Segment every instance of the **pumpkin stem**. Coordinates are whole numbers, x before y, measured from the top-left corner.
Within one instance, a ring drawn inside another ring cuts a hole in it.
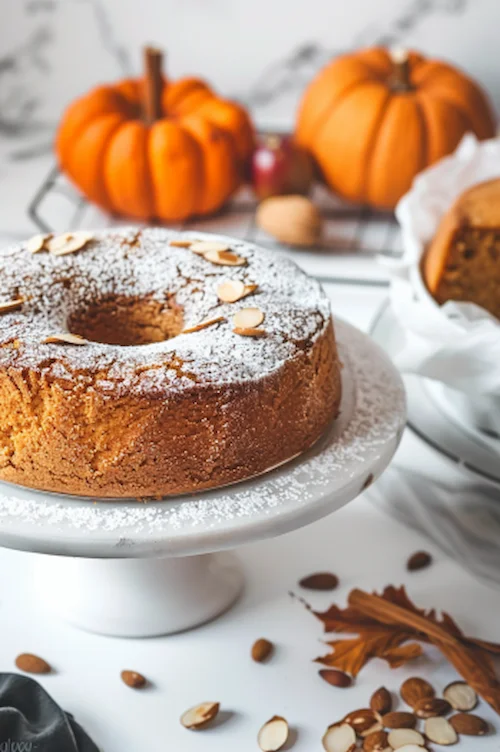
[[[413,88],[410,79],[410,67],[408,50],[401,48],[393,48],[389,53],[393,65],[391,77],[391,82],[392,88],[396,91],[409,91]]]
[[[163,84],[162,71],[163,54],[161,50],[147,45],[144,50],[144,65],[145,75],[144,98],[144,109],[146,121],[151,124],[161,117],[162,113],[161,101]]]

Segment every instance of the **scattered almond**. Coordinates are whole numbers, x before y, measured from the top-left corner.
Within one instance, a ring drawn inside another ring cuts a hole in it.
[[[129,687],[137,689],[142,688],[146,685],[147,681],[145,677],[141,674],[135,671],[129,670],[123,670],[120,675],[123,682]]]
[[[57,256],[67,255],[68,254],[73,253],[85,247],[92,238],[92,234],[85,232],[77,232],[73,233],[65,233],[51,238],[46,242],[46,246],[50,253]]]
[[[15,665],[21,670],[27,673],[38,674],[47,674],[51,672],[51,666],[42,658],[36,655],[28,653],[24,653],[17,656],[15,660]]]
[[[175,239],[169,241],[169,245],[173,247],[186,248],[190,248],[195,241],[189,240],[180,240],[182,239],[176,240]]]
[[[198,730],[203,728],[213,720],[217,715],[220,707],[219,703],[209,702],[204,702],[187,710],[181,717],[181,724],[186,728],[194,730]]]
[[[478,702],[478,697],[474,689],[464,682],[458,681],[450,684],[446,687],[443,693],[443,697],[448,701],[453,709],[461,711],[469,711],[475,708]]]
[[[190,250],[199,255],[204,255],[209,252],[218,253],[223,252],[230,251],[230,247],[225,243],[218,241],[189,241]]]
[[[425,734],[428,740],[440,745],[450,745],[455,744],[458,740],[458,736],[455,730],[448,720],[443,717],[432,717],[425,720]]]
[[[224,316],[214,317],[214,318],[203,321],[191,327],[186,328],[182,330],[181,334],[193,333],[201,330],[226,320]]]
[[[268,640],[264,638],[260,638],[254,643],[252,647],[251,652],[252,659],[256,662],[262,662],[266,660],[272,653],[274,648],[273,643]]]
[[[421,698],[413,707],[415,714],[420,718],[426,718],[446,715],[451,712],[451,705],[445,699],[439,698]]]
[[[356,748],[356,734],[353,728],[348,723],[341,723],[329,726],[322,739],[323,746],[326,752],[350,752]]]
[[[459,734],[475,736],[481,736],[486,734],[489,730],[488,723],[482,718],[476,715],[468,713],[458,713],[450,718],[449,721],[454,730]]]
[[[425,744],[425,739],[418,731],[408,728],[402,728],[398,729],[393,729],[388,735],[388,742],[391,748],[395,750],[409,745],[424,746]]]
[[[382,716],[382,722],[383,726],[390,729],[409,728],[414,728],[416,724],[417,720],[416,716],[412,713],[401,711],[392,711]]]
[[[88,344],[88,340],[87,340],[79,335],[73,334],[69,332],[64,332],[48,336],[41,342],[44,344],[62,344],[83,345]]]
[[[340,688],[346,688],[352,685],[352,677],[344,672],[337,669],[323,669],[318,672],[322,679],[332,686]]]
[[[363,750],[366,752],[382,752],[388,748],[388,735],[386,731],[382,730],[379,730],[366,735],[363,741]]]
[[[217,289],[218,298],[223,302],[229,303],[233,303],[248,296],[256,290],[258,286],[255,284],[245,285],[241,280],[230,280],[220,284]]]
[[[258,743],[262,752],[276,752],[282,748],[287,742],[289,734],[289,729],[287,721],[283,718],[279,716],[273,716],[268,722],[263,725],[258,734]]]
[[[417,745],[413,744],[409,744],[399,748],[398,752],[427,752],[427,748],[424,746]],[[391,752],[392,747],[391,749],[390,746],[386,752]]]
[[[362,737],[374,732],[382,729],[378,715],[372,709],[358,709],[360,710],[353,711],[346,715],[342,722],[347,723],[355,730],[357,735]]]
[[[389,713],[392,708],[392,697],[390,692],[383,686],[374,692],[370,700],[370,708],[375,712],[381,715]]]
[[[229,250],[218,250],[220,251],[211,250],[203,254],[203,255],[206,260],[217,265],[230,266],[243,266],[247,264],[246,259]],[[193,250],[193,245],[190,249]]]
[[[233,333],[241,336],[256,337],[261,337],[266,336],[266,331],[262,329],[249,327],[249,328],[237,327],[233,328]]]
[[[34,236],[27,241],[26,246],[27,250],[34,254],[47,249],[46,245],[49,240],[53,237],[52,232],[47,234],[39,234]]]
[[[240,328],[245,329],[258,327],[264,320],[265,316],[263,312],[259,308],[253,307],[244,308],[236,312],[233,317],[233,324],[235,328]]]
[[[428,567],[432,563],[432,559],[431,555],[427,552],[423,551],[417,551],[408,558],[407,565],[407,571],[416,571]]]
[[[318,572],[304,578],[299,581],[299,586],[306,589],[321,591],[331,591],[337,588],[339,583],[339,579],[335,574],[328,572]]]
[[[15,299],[4,303],[0,303],[0,314],[3,314],[15,311],[20,309],[24,302],[24,298],[17,298]]]
[[[256,215],[256,221],[259,227],[279,241],[294,246],[310,247],[319,243],[322,232],[322,218],[316,206],[306,197],[292,195],[290,196],[279,196],[267,198],[259,205]]]
[[[400,688],[400,694],[405,703],[413,708],[420,700],[434,697],[435,691],[431,684],[425,680],[419,677],[411,677],[402,684]]]

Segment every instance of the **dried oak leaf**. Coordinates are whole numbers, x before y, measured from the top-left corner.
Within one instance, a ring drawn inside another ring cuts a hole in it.
[[[356,676],[366,663],[373,658],[380,658],[387,661],[392,668],[398,667],[409,661],[419,657],[422,653],[421,643],[431,643],[428,635],[407,625],[385,623],[369,616],[351,605],[341,609],[334,603],[326,612],[311,612],[323,623],[325,632],[356,634],[355,638],[339,639],[327,643],[332,649],[332,653],[315,660],[326,666],[336,668]],[[499,653],[500,645],[465,637],[452,618],[444,612],[439,620],[435,610],[418,609],[409,598],[404,587],[387,586],[380,597],[387,601],[425,618],[466,642],[476,655],[478,661],[489,674],[493,671],[493,665],[489,653]]]

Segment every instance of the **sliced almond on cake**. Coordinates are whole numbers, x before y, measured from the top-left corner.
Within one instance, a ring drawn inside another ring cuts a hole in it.
[[[219,241],[195,241],[190,243],[190,250],[197,254],[204,255],[209,252],[214,253],[218,253],[223,252],[230,251],[230,247],[226,244]]]
[[[79,335],[73,334],[69,332],[64,332],[48,336],[41,342],[44,344],[62,344],[83,345],[88,344],[88,340],[87,340]]]
[[[183,248],[190,248],[194,241],[190,240],[174,239],[169,241],[169,246]]]
[[[55,236],[48,240],[46,244],[49,251],[52,255],[60,256],[73,253],[85,247],[93,237],[91,233],[85,232],[77,232],[73,233],[65,233],[61,235]]]
[[[217,265],[230,266],[243,266],[247,264],[247,260],[244,258],[229,250],[219,250],[217,251],[211,250],[202,254],[206,260]]]
[[[203,321],[191,327],[186,328],[181,331],[181,334],[186,334],[196,332],[226,320],[224,316],[214,317],[214,318]]]
[[[255,284],[246,285],[241,280],[230,280],[220,284],[217,289],[218,298],[223,302],[232,303],[244,298],[254,292],[259,287]]]
[[[233,324],[235,328],[240,328],[245,329],[258,327],[264,320],[265,315],[258,307],[247,307],[249,308],[244,308],[235,313],[233,317]]]
[[[21,307],[24,302],[24,298],[16,298],[14,300],[2,303],[0,303],[0,314],[3,314],[15,311],[21,308]]]
[[[241,336],[254,337],[262,337],[266,336],[266,331],[262,329],[258,328],[250,327],[248,328],[236,327],[232,329],[234,333]]]
[[[30,252],[34,254],[42,251],[47,249],[47,243],[53,236],[51,232],[46,234],[39,234],[34,236],[27,241],[26,245],[26,249]]]

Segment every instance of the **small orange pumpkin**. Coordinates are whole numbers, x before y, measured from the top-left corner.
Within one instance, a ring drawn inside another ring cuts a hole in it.
[[[71,104],[63,116],[56,138],[56,152],[60,167],[87,198],[107,211],[143,220],[179,221],[195,215],[204,215],[219,209],[241,184],[245,167],[253,150],[254,140],[253,128],[247,112],[236,103],[220,98],[199,78],[184,78],[174,82],[163,79],[161,72],[161,53],[149,47],[146,51],[146,79],[127,79],[112,85],[99,86]]]
[[[328,185],[336,192],[347,199],[391,210],[411,186],[413,179],[420,171],[454,150],[466,132],[471,131],[481,140],[495,136],[495,118],[487,98],[479,86],[460,71],[442,62],[425,58],[418,53],[372,48],[339,57],[325,67],[311,83],[305,93],[298,113],[296,136],[298,143],[312,153]]]

